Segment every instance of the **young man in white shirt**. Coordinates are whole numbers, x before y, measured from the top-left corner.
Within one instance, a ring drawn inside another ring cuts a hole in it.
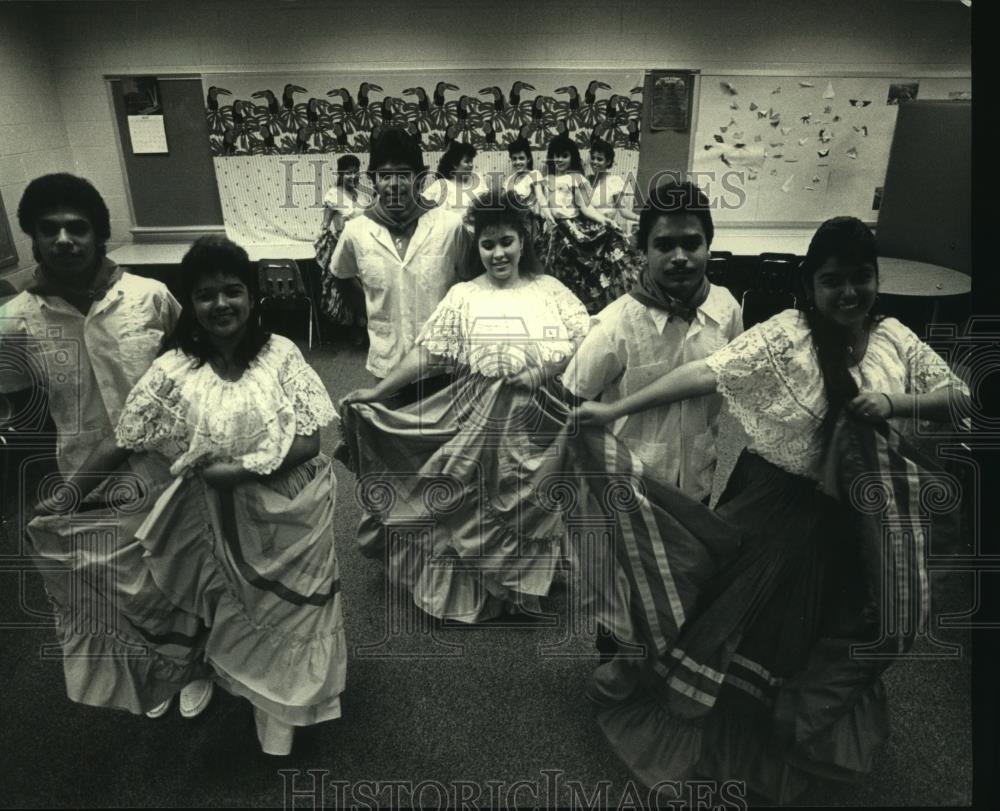
[[[708,356],[743,332],[740,306],[728,290],[711,284],[705,275],[714,229],[707,196],[694,184],[670,181],[657,187],[640,216],[637,241],[648,262],[632,292],[615,300],[594,317],[592,327],[564,374],[565,387],[577,397],[611,402],[636,391],[680,365]],[[716,443],[721,395],[715,394],[681,402],[628,417],[614,426],[614,432],[641,461],[646,475],[679,488],[692,497],[709,503],[716,464]],[[608,640],[601,635],[597,646],[603,653]]]
[[[0,414],[9,414],[14,421],[43,388],[47,392],[48,408],[57,432],[56,460],[62,477],[69,477],[81,467],[99,440],[113,433],[128,394],[157,356],[164,336],[174,328],[181,307],[163,283],[126,273],[105,256],[105,245],[110,236],[110,213],[99,192],[86,180],[63,172],[35,178],[25,189],[17,211],[20,228],[32,238],[33,255],[38,263],[31,285],[0,308]],[[212,696],[212,682],[196,679],[181,692],[181,713],[189,718],[202,712]],[[87,697],[92,689],[78,665],[66,660],[66,682],[71,699],[95,704]],[[169,707],[168,701],[146,713],[159,718]],[[131,570],[114,576],[132,576]]]
[[[369,164],[377,196],[376,203],[361,216],[346,224],[330,263],[330,271],[339,279],[352,279],[365,300],[370,345],[366,369],[378,379],[384,378],[412,348],[422,326],[449,289],[468,269],[472,242],[458,215],[444,208],[428,208],[418,193],[418,178],[425,170],[420,147],[406,131],[392,127],[380,134],[373,147]],[[447,375],[421,381],[395,395],[397,405],[419,399],[447,384]]]

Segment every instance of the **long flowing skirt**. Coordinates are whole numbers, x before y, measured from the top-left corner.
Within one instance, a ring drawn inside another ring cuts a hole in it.
[[[717,547],[734,548],[736,535],[719,517],[678,490],[644,478],[641,462],[618,440],[602,430],[577,433],[567,422],[568,409],[555,389],[543,384],[531,389],[473,374],[457,378],[448,387],[410,406],[394,409],[381,404],[356,404],[346,409],[342,423],[348,465],[358,476],[358,495],[365,513],[357,534],[362,553],[384,560],[390,579],[408,589],[416,606],[436,617],[474,623],[498,615],[505,603],[530,607],[548,592],[556,568],[565,558],[574,561],[587,610],[603,617],[615,608],[600,590],[588,584],[602,582],[615,548],[600,539],[616,532],[615,516],[621,514],[628,536],[654,537],[663,555],[672,559],[676,578],[663,605],[668,612],[672,601],[682,601],[697,592],[694,586],[712,571]],[[662,550],[665,537],[672,538],[671,548]]]
[[[630,659],[620,656],[595,671],[591,696],[603,705],[598,721],[614,750],[644,783],[692,778],[743,781],[754,793],[783,803],[802,791],[813,776],[850,781],[868,773],[889,729],[884,688],[880,676],[895,655],[906,651],[927,617],[929,599],[920,526],[913,522],[925,460],[892,435],[887,439],[869,427],[843,421],[829,457],[824,491],[815,481],[783,471],[755,454],[744,452],[719,503],[718,515],[745,532],[742,548],[703,587],[695,610],[675,635],[653,633],[640,621],[644,610],[634,589],[626,597],[640,639],[657,649],[657,655]],[[900,621],[890,635],[881,618],[895,615]],[[881,492],[892,493],[883,505],[878,499]],[[885,537],[883,527],[897,531]]]
[[[287,725],[301,726],[339,717],[346,670],[346,647],[341,609],[339,571],[331,532],[335,486],[331,460],[321,456],[284,473],[222,491],[206,486],[200,478],[153,477],[149,498],[129,515],[109,512],[103,519],[113,530],[113,543],[76,552],[88,538],[81,514],[36,518],[29,527],[47,589],[56,606],[70,698],[85,703],[143,712],[181,689],[192,678],[212,676],[231,692],[247,698],[257,709]],[[129,643],[143,642],[146,653],[134,658],[121,653],[122,637]],[[111,617],[107,622],[93,621],[96,615]]]
[[[130,458],[128,469],[118,472],[103,489],[112,505],[92,499],[76,505],[72,514],[35,517],[27,526],[27,535],[54,614],[56,634],[61,647],[67,695],[73,701],[92,706],[112,707],[138,713],[154,708],[192,680],[212,674],[203,657],[206,628],[199,618],[180,610],[159,590],[144,559],[144,549],[135,534],[171,480],[167,466],[155,457],[144,455]]]
[[[638,278],[644,257],[630,245],[627,238],[620,232],[583,217],[558,219],[545,238],[541,258],[546,271],[567,286],[585,305],[589,313],[594,314],[630,290]]]
[[[321,281],[320,311],[328,321],[335,325],[344,326],[364,326],[367,322],[363,301],[355,301],[351,295],[346,282],[335,277],[329,270],[329,263],[339,239],[331,232],[327,232],[316,241],[317,259]]]

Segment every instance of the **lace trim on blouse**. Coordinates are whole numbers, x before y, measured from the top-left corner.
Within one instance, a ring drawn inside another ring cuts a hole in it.
[[[223,460],[239,462],[246,469],[262,476],[273,472],[281,465],[296,435],[311,435],[337,415],[323,383],[289,339],[274,335],[238,381],[226,381],[219,377],[208,363],[198,368],[193,360],[178,350],[160,356],[130,393],[115,433],[119,445],[129,449],[161,452],[171,463],[171,473],[177,475],[197,465]]]
[[[425,325],[416,342],[435,355],[489,377],[497,377],[516,373],[531,365],[554,364],[564,361],[571,355],[589,330],[590,320],[582,303],[563,285],[553,277],[539,276],[523,287],[510,290],[487,289],[474,281],[454,285]],[[491,312],[496,313],[495,320],[486,316]]]
[[[749,438],[749,447],[780,467],[796,474],[810,475],[822,449],[818,431],[827,408],[822,379],[809,330],[803,315],[790,309],[754,327],[705,359],[718,378],[718,389]],[[886,318],[873,329],[864,358],[851,372],[862,391],[923,394],[953,385],[962,392],[968,390],[936,352],[896,319]],[[912,430],[912,420],[893,420],[899,429]]]

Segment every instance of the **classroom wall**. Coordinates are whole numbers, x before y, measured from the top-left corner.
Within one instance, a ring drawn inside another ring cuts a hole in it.
[[[30,241],[17,225],[16,209],[27,182],[39,175],[51,172],[74,170],[73,160],[57,92],[51,56],[36,14],[0,2],[0,190],[19,260],[18,265],[1,269],[0,274],[18,279],[34,264]]]
[[[6,13],[35,15],[46,36],[48,67],[60,103],[75,170],[92,178],[110,202],[114,243],[130,240],[130,217],[104,75],[261,71],[462,67],[634,67],[693,68],[708,71],[804,71],[819,74],[833,70],[927,76],[967,75],[971,69],[971,11],[955,0],[882,0],[844,0],[834,5],[798,0],[616,0],[539,3],[535,0],[439,0],[417,3],[406,0],[238,0],[148,2],[1,3]]]

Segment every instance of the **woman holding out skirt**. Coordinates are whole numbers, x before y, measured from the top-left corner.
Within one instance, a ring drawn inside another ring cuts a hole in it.
[[[339,717],[347,656],[341,607],[339,572],[332,536],[335,484],[331,461],[319,453],[319,429],[337,416],[325,388],[291,341],[255,326],[256,274],[243,249],[222,237],[197,240],[181,263],[184,312],[163,351],[129,395],[114,436],[102,443],[68,484],[82,493],[101,480],[100,471],[116,469],[130,455],[145,461],[147,497],[105,517],[118,527],[116,548],[67,560],[64,551],[77,519],[61,515],[58,498],[45,499],[28,530],[40,558],[70,570],[43,569],[57,606],[64,648],[78,648],[93,623],[74,622],[89,604],[77,601],[60,602],[59,595],[73,592],[63,586],[87,567],[113,566],[126,550],[136,575],[107,582],[93,598],[113,607],[121,645],[148,650],[138,665],[125,656],[94,657],[79,665],[90,682],[117,685],[95,703],[140,713],[177,693],[195,669],[252,704],[262,751],[276,755],[290,754],[294,728]]]
[[[701,587],[693,608],[668,627],[644,623],[642,595],[632,591],[619,606],[653,653],[637,660],[620,656],[599,667],[587,692],[600,705],[599,722],[615,751],[646,784],[689,777],[745,781],[750,792],[780,802],[794,798],[814,776],[850,781],[870,772],[876,750],[889,734],[882,671],[927,627],[929,606],[926,538],[917,520],[921,488],[935,478],[934,466],[907,436],[914,419],[946,421],[969,393],[939,356],[898,320],[872,316],[878,281],[877,249],[872,231],[855,218],[839,217],[825,222],[813,237],[800,272],[807,311],[788,310],[751,329],[709,357],[678,368],[638,392],[613,404],[586,403],[575,412],[581,424],[598,425],[647,408],[719,391],[750,439],[716,508],[719,516],[742,531],[743,543]],[[879,620],[897,617],[895,629]],[[886,524],[899,530],[885,537]]]

